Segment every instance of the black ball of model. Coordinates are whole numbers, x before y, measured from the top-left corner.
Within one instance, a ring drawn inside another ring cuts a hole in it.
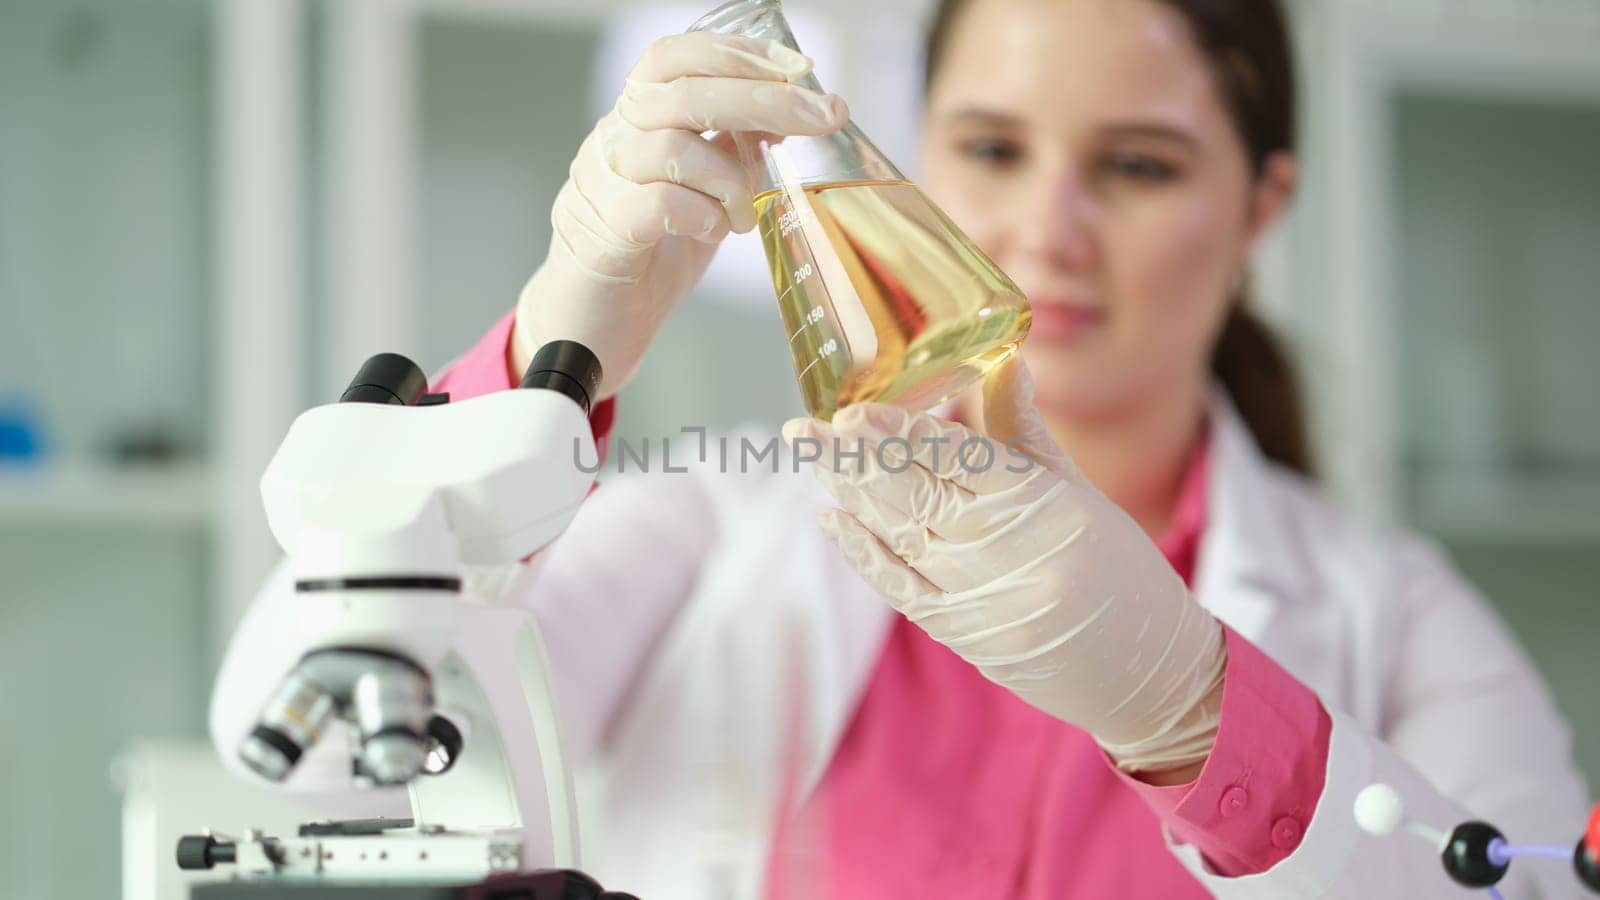
[[[1595,853],[1591,852],[1584,840],[1580,839],[1575,847],[1573,859],[1574,868],[1579,879],[1587,888],[1596,893],[1600,893],[1600,862]]]
[[[1502,833],[1487,823],[1473,821],[1460,824],[1452,831],[1441,855],[1444,868],[1453,880],[1468,887],[1486,887],[1501,881],[1509,867],[1509,861],[1497,864],[1490,860],[1489,849],[1491,842],[1498,839],[1503,841]]]

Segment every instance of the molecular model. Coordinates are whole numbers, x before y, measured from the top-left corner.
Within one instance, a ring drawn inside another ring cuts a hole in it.
[[[1438,849],[1445,872],[1456,882],[1467,887],[1482,888],[1495,900],[1505,900],[1495,886],[1505,875],[1513,858],[1536,857],[1570,860],[1579,881],[1594,893],[1600,894],[1600,803],[1592,811],[1584,834],[1571,849],[1558,845],[1509,843],[1498,829],[1487,823],[1476,821],[1463,822],[1446,832],[1406,818],[1402,800],[1393,788],[1384,784],[1373,784],[1362,790],[1355,800],[1354,815],[1361,829],[1374,836],[1388,836],[1401,828],[1425,839]]]

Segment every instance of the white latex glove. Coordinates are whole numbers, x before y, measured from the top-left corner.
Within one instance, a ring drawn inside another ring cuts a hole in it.
[[[553,236],[547,256],[519,296],[514,348],[517,371],[524,371],[537,347],[552,339],[578,340],[597,353],[603,368],[602,398],[615,393],[631,378],[663,321],[699,281],[719,242],[730,231],[746,233],[756,226],[750,177],[734,154],[730,131],[764,132],[778,136],[826,134],[840,129],[850,118],[843,100],[789,83],[810,71],[812,60],[775,42],[729,35],[693,33],[664,37],[651,45],[631,72],[613,110],[601,119],[580,147],[552,209]],[[701,132],[721,132],[709,141]]]
[[[819,517],[822,528],[863,580],[924,631],[1029,703],[1092,734],[1124,771],[1156,772],[1201,763],[1210,752],[1219,720],[1225,648],[1220,624],[1192,598],[1183,581],[1137,523],[1090,484],[1054,442],[1032,400],[1032,384],[1024,363],[1015,357],[992,372],[983,386],[985,436],[956,423],[882,404],[850,405],[827,423],[806,417],[785,423],[784,434],[800,454],[809,450],[800,438],[811,437],[823,445],[813,471],[843,508],[825,510]],[[835,442],[846,453],[863,447],[862,461],[835,456]],[[993,465],[980,472],[987,457],[980,444],[993,450]]]

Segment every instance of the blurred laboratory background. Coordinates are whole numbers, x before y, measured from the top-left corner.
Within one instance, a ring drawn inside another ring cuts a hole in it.
[[[507,310],[550,239],[547,212],[573,152],[650,39],[681,29],[713,4],[636,0],[0,0],[0,711],[0,897],[54,900],[179,897],[167,831],[253,823],[204,820],[232,793],[203,740],[210,679],[228,633],[275,554],[256,495],[259,474],[297,410],[332,399],[366,354],[394,349],[437,371]],[[1302,73],[1304,187],[1290,221],[1262,255],[1257,278],[1263,311],[1291,340],[1311,395],[1322,478],[1342,501],[1375,520],[1412,525],[1441,539],[1531,650],[1575,727],[1579,762],[1600,786],[1600,351],[1600,0],[1302,0],[1292,5]],[[802,410],[757,242],[732,239],[621,398],[618,437],[671,434],[684,425],[776,424]],[[857,122],[915,178],[922,0],[788,0],[789,18],[824,84],[848,98]]]

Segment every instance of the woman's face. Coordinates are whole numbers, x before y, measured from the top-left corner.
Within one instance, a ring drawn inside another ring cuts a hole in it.
[[[953,23],[928,98],[923,183],[929,194],[1024,291],[1034,308],[1033,327],[1022,349],[1036,380],[1037,401],[1047,414],[1086,421],[1116,415],[1172,390],[1196,393],[1206,382],[1210,351],[1252,244],[1292,188],[1292,160],[1277,158],[1259,182],[1251,176],[1247,155],[1210,68],[1181,14],[1153,0],[970,0]]]

